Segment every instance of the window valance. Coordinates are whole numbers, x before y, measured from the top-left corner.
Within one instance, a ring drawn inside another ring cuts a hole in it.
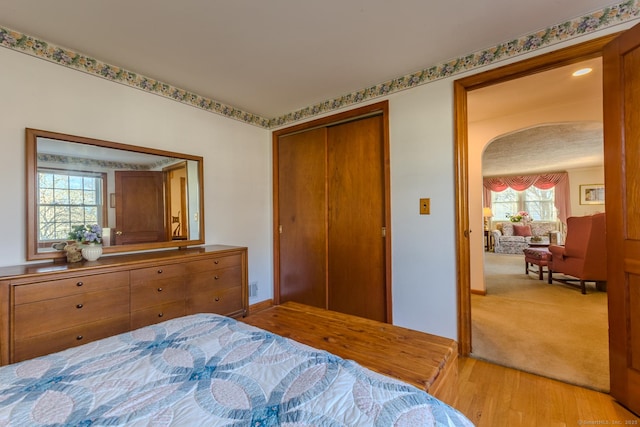
[[[567,172],[558,172],[536,175],[524,175],[483,178],[485,207],[491,207],[491,191],[498,192],[511,188],[517,191],[524,191],[532,185],[539,189],[546,190],[555,187],[555,196],[554,205],[558,211],[558,217],[562,223],[566,224],[567,217],[571,215],[569,181]]]

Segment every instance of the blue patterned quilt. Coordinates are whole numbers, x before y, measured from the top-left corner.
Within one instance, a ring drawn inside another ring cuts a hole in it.
[[[219,426],[448,426],[472,426],[470,422],[456,410],[415,387],[370,371],[353,362],[228,318],[211,314],[199,314],[171,320],[60,352],[0,368],[0,426]]]

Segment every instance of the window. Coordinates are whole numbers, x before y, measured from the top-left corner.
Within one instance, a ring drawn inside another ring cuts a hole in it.
[[[555,193],[555,188],[544,190],[539,189],[534,186],[530,186],[529,188],[523,191],[517,191],[509,188],[501,192],[491,192],[492,198],[492,205],[493,219],[497,221],[506,220],[509,214],[514,214],[520,211],[527,211],[533,220],[546,221],[557,221],[557,211],[554,205]]]
[[[72,225],[89,224],[102,224],[104,201],[104,191],[103,186],[105,182],[103,174],[98,173],[67,171],[61,171],[50,169],[38,169],[38,198],[39,204],[38,219],[38,243],[46,243],[54,241],[66,240]]]

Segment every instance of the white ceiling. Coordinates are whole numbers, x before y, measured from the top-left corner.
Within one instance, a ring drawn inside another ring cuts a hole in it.
[[[515,132],[496,139],[488,146],[483,156],[482,176],[500,176],[546,172],[563,171],[569,169],[603,166],[604,162],[603,153],[603,130],[602,123],[586,122],[574,122],[543,125],[530,128]]]
[[[0,0],[0,25],[30,35],[103,61],[264,117],[273,118],[435,65],[575,18],[617,3],[610,0],[490,0],[476,1],[454,0],[437,2],[420,0],[225,0],[111,0],[107,1],[67,0]]]
[[[482,171],[484,176],[494,176],[557,171],[569,169],[602,166],[604,162],[602,114],[602,62],[600,58],[593,58],[582,62],[531,75],[473,91],[468,94],[468,116],[470,134],[481,124],[491,131],[483,133],[483,142],[491,141],[485,150],[482,160]],[[571,73],[582,68],[591,68],[592,72],[586,75],[575,77]]]

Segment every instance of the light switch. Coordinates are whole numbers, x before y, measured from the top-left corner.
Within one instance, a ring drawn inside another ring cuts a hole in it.
[[[421,198],[420,201],[420,214],[423,215],[429,215],[430,213],[430,198]]]

